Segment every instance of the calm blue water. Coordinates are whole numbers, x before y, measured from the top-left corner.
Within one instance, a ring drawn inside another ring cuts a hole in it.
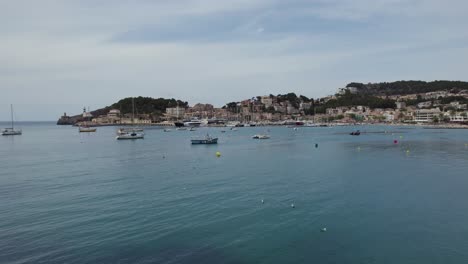
[[[262,128],[242,128],[222,134],[219,128],[204,128],[195,132],[183,131],[163,132],[159,129],[147,129],[144,141],[115,141],[115,128],[101,127],[96,134],[79,134],[76,128],[44,123],[23,124],[23,136],[0,138],[0,263],[7,263],[468,263],[468,145],[468,130],[434,130],[382,127],[302,128],[297,131],[284,127]],[[189,140],[191,135],[200,135],[207,132],[220,137],[218,146],[191,146]],[[395,132],[354,136],[346,135],[354,129]],[[251,135],[270,129],[271,140],[252,140]],[[220,151],[222,156],[216,159],[215,152]],[[319,232],[325,226],[328,232]]]

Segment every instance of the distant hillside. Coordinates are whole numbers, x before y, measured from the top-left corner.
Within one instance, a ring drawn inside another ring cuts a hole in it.
[[[188,107],[188,102],[183,101],[174,99],[170,99],[145,97],[134,97],[135,107],[135,114],[148,114],[152,116],[160,116],[165,112],[167,107],[175,107],[179,104],[179,107]],[[107,106],[90,112],[95,117],[102,115],[106,115],[111,109],[117,109],[121,111],[121,114],[127,114],[132,113],[132,97],[122,99],[115,103],[110,106]],[[82,113],[78,115],[72,116],[65,118],[63,117],[58,120],[57,124],[62,125],[72,125],[82,121],[87,121],[82,117]]]
[[[182,108],[188,107],[188,103],[180,100],[159,98],[155,99],[150,97],[140,97],[134,97],[135,107],[135,112],[139,114],[149,114],[158,116],[164,114],[167,108],[176,107],[177,105]],[[116,109],[120,110],[122,114],[132,113],[132,99],[131,97],[125,98],[121,100],[106,108],[111,109]]]
[[[357,92],[361,94],[373,95],[377,96],[388,95],[401,95],[432,92],[444,90],[447,91],[451,91],[455,93],[462,90],[468,90],[468,82],[458,81],[434,81],[430,82],[420,81],[395,81],[397,82],[392,82],[370,83],[366,84],[355,82],[350,83],[346,85],[347,88],[352,87],[357,88]]]

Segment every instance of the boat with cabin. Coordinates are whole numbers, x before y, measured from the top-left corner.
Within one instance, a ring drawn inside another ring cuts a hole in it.
[[[218,138],[211,137],[208,133],[204,138],[192,139],[191,140],[191,144],[217,144],[218,140]]]
[[[198,127],[203,123],[198,119],[193,119],[189,121],[185,121],[184,123],[184,126],[189,127]]]
[[[252,137],[254,139],[269,139],[270,137],[269,135],[265,134],[257,134]]]

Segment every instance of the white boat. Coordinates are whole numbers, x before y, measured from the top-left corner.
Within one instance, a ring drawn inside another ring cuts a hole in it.
[[[133,128],[129,127],[131,128],[119,128],[117,132],[117,134],[121,135],[122,134],[126,134],[132,132],[142,132],[145,130],[141,128]]]
[[[117,132],[116,140],[138,139],[143,139],[145,134],[143,133],[143,129],[141,128],[137,128],[133,127],[131,128],[120,128]],[[135,109],[134,102],[134,98],[132,98],[132,125],[134,122],[134,113]]]
[[[22,130],[20,129],[15,129],[14,126],[13,110],[13,106],[11,105],[10,109],[11,111],[11,128],[6,128],[2,130],[2,134],[3,136],[18,135],[22,135]]]
[[[79,130],[80,133],[85,132],[96,132],[97,129],[92,127],[86,126],[81,126],[80,125]]]
[[[143,139],[144,137],[144,133],[135,132],[131,132],[129,133],[123,134],[116,137],[117,140],[134,139]]]
[[[256,139],[269,139],[270,137],[269,135],[263,134],[259,134],[255,135],[251,138]]]
[[[184,126],[189,127],[198,127],[203,123],[200,120],[196,119],[192,119],[192,120],[184,122]]]
[[[237,126],[235,125],[237,125],[241,122],[235,121],[237,122],[228,122],[226,126],[228,127],[232,127],[230,128],[235,127]]]

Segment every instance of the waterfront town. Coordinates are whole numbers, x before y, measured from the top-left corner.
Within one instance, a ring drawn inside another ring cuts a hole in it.
[[[106,113],[94,114],[85,108],[78,123],[86,122],[95,126],[137,123],[141,125],[162,125],[171,126],[178,122],[197,120],[203,121],[206,125],[221,126],[231,124],[275,125],[295,123],[316,124],[354,124],[358,123],[371,124],[381,123],[390,124],[456,124],[462,126],[468,124],[468,113],[466,101],[468,100],[468,90],[444,90],[422,93],[387,95],[373,95],[372,100],[381,100],[381,108],[372,103],[357,105],[352,104],[337,106],[337,102],[343,101],[343,98],[352,98],[359,96],[360,90],[355,87],[349,86],[341,89],[334,95],[316,99],[311,99],[291,93],[284,95],[269,95],[259,96],[238,102],[232,102],[218,108],[210,104],[198,103],[192,106],[188,105],[167,107],[161,114],[155,115],[148,113],[139,114],[123,113],[118,108],[110,108]],[[71,117],[64,114],[59,121],[65,124]]]

